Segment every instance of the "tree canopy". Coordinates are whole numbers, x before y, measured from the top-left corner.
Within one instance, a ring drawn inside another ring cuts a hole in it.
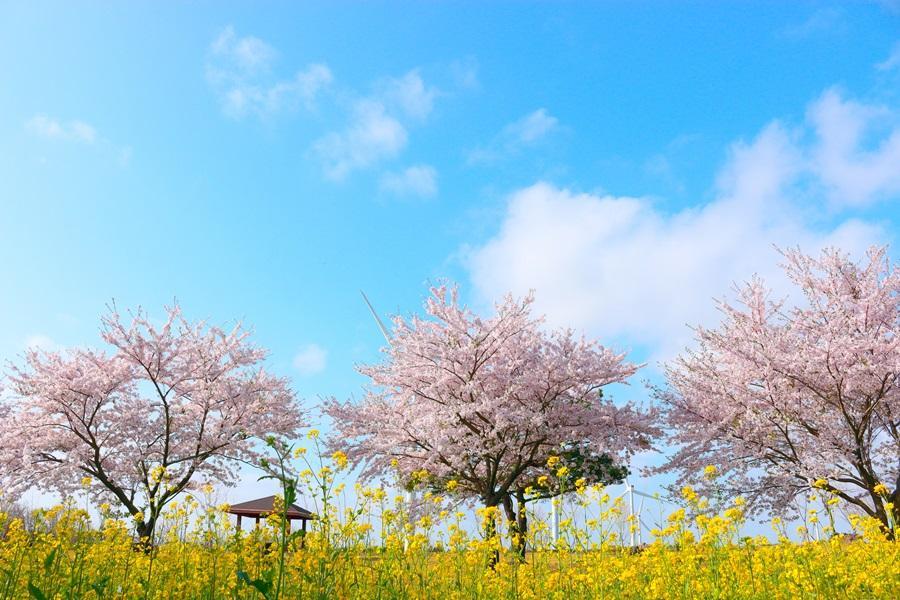
[[[574,462],[577,453],[585,473],[597,472],[604,463],[590,458],[606,456],[605,463],[626,461],[633,453],[647,448],[656,431],[653,412],[644,412],[628,403],[616,404],[599,392],[607,385],[625,382],[639,367],[625,361],[624,355],[577,336],[570,330],[547,331],[531,313],[533,298],[515,299],[509,295],[495,306],[496,314],[484,319],[459,303],[456,288],[435,287],[425,303],[426,317],[395,318],[392,342],[385,350],[386,361],[359,369],[372,382],[362,403],[330,401],[325,410],[336,421],[335,443],[353,459],[365,463],[364,474],[371,477],[395,471],[404,479],[422,476],[453,482],[454,493],[477,498],[487,506],[499,506],[534,484],[546,472],[548,459],[562,455],[568,448]]]
[[[83,486],[97,494],[114,499],[136,518],[141,535],[150,535],[163,507],[198,477],[229,483],[235,479],[235,459],[251,460],[257,457],[257,439],[269,434],[294,436],[303,422],[288,382],[265,371],[260,365],[267,352],[248,342],[248,332],[239,325],[229,331],[185,320],[178,305],[167,309],[167,319],[158,327],[140,310],[127,325],[113,307],[102,319],[101,338],[113,348],[111,352],[75,348],[61,352],[27,351],[24,365],[11,367],[12,396],[3,400],[0,424],[0,477],[5,488],[17,491],[32,486],[66,495]]]
[[[720,302],[724,320],[716,329],[697,327],[697,348],[686,352],[667,367],[668,386],[655,394],[667,405],[666,418],[678,449],[662,469],[679,473],[681,482],[702,485],[703,465],[717,465],[730,492],[745,495],[759,508],[786,509],[795,497],[816,488],[835,495],[889,527],[891,510],[894,524],[900,516],[900,392],[900,271],[888,262],[884,248],[872,248],[865,261],[857,263],[838,250],[825,250],[818,259],[795,250],[784,252],[786,274],[803,293],[803,301],[792,306],[783,300],[772,300],[764,282],[757,277],[739,289],[738,303]]]

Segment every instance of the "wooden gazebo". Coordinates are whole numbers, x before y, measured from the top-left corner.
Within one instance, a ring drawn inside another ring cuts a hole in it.
[[[256,526],[258,526],[261,518],[264,518],[273,512],[274,508],[275,495],[261,498],[237,504],[231,505],[228,512],[237,516],[237,529],[240,530],[243,517],[254,518]],[[295,504],[291,504],[286,511],[286,515],[290,526],[295,519],[301,521],[301,529],[304,533],[307,528],[307,521],[315,519],[316,515],[304,508],[300,507]]]

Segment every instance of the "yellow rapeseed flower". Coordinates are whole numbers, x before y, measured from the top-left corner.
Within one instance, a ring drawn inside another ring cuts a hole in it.
[[[333,453],[331,457],[338,469],[338,470],[342,470],[346,468],[348,464],[348,458],[346,454],[339,450]]]

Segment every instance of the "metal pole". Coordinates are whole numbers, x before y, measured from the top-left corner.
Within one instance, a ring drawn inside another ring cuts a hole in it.
[[[635,517],[634,504],[634,498],[633,487],[626,479],[626,493],[628,494],[629,504],[629,523],[630,545],[633,549],[635,546],[635,530],[633,526]]]
[[[550,499],[552,511],[552,532],[553,542],[555,543],[559,540],[560,534],[560,512],[561,496]]]
[[[642,497],[638,510],[635,524],[638,528],[637,533],[638,544],[639,546],[643,545],[642,538],[642,532],[640,516],[642,515],[644,500]]]
[[[376,322],[382,334],[390,346],[391,343],[391,338],[389,332],[366,295],[361,289],[360,292],[364,300]]]

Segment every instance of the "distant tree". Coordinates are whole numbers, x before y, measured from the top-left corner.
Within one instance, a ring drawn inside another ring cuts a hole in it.
[[[577,336],[571,330],[545,331],[541,319],[531,316],[532,296],[518,301],[509,296],[496,306],[496,316],[481,318],[459,304],[456,289],[433,288],[424,308],[429,318],[395,319],[394,335],[383,364],[361,367],[361,372],[370,378],[372,386],[361,404],[330,401],[325,408],[336,424],[334,443],[352,458],[365,463],[365,477],[397,472],[403,480],[423,479],[453,488],[453,493],[478,499],[485,507],[504,507],[510,524],[523,543],[527,525],[524,516],[525,491],[547,473],[548,458],[562,456],[593,478],[616,474],[611,470],[602,474],[600,467],[627,460],[632,453],[648,448],[651,437],[657,434],[653,416],[626,404],[618,406],[598,393],[606,385],[625,382],[639,367],[625,362],[623,356]],[[552,495],[566,489],[548,485],[543,492]]]
[[[655,394],[667,405],[667,420],[679,449],[662,469],[680,473],[680,482],[701,485],[703,465],[716,465],[728,492],[745,495],[759,508],[786,509],[795,497],[817,487],[842,499],[857,511],[876,518],[888,529],[900,516],[900,325],[900,270],[890,265],[884,249],[872,248],[863,264],[836,250],[826,250],[819,259],[794,251],[784,252],[786,274],[804,292],[804,302],[790,308],[784,301],[770,301],[769,291],[758,277],[738,290],[740,304],[719,303],[724,319],[716,329],[696,328],[698,348],[686,352],[667,367],[668,386]]]
[[[230,331],[186,321],[177,306],[167,309],[168,319],[158,328],[139,310],[126,326],[114,308],[102,320],[101,337],[114,348],[111,354],[82,348],[59,352],[27,351],[24,367],[11,367],[12,397],[4,398],[0,423],[0,480],[7,491],[19,492],[32,486],[66,495],[85,487],[91,492],[115,500],[135,519],[139,536],[151,538],[162,509],[198,477],[230,483],[236,479],[235,461],[257,458],[257,439],[268,434],[294,436],[301,424],[301,416],[286,380],[270,375],[260,365],[267,352],[248,343],[248,333],[239,325]]]

